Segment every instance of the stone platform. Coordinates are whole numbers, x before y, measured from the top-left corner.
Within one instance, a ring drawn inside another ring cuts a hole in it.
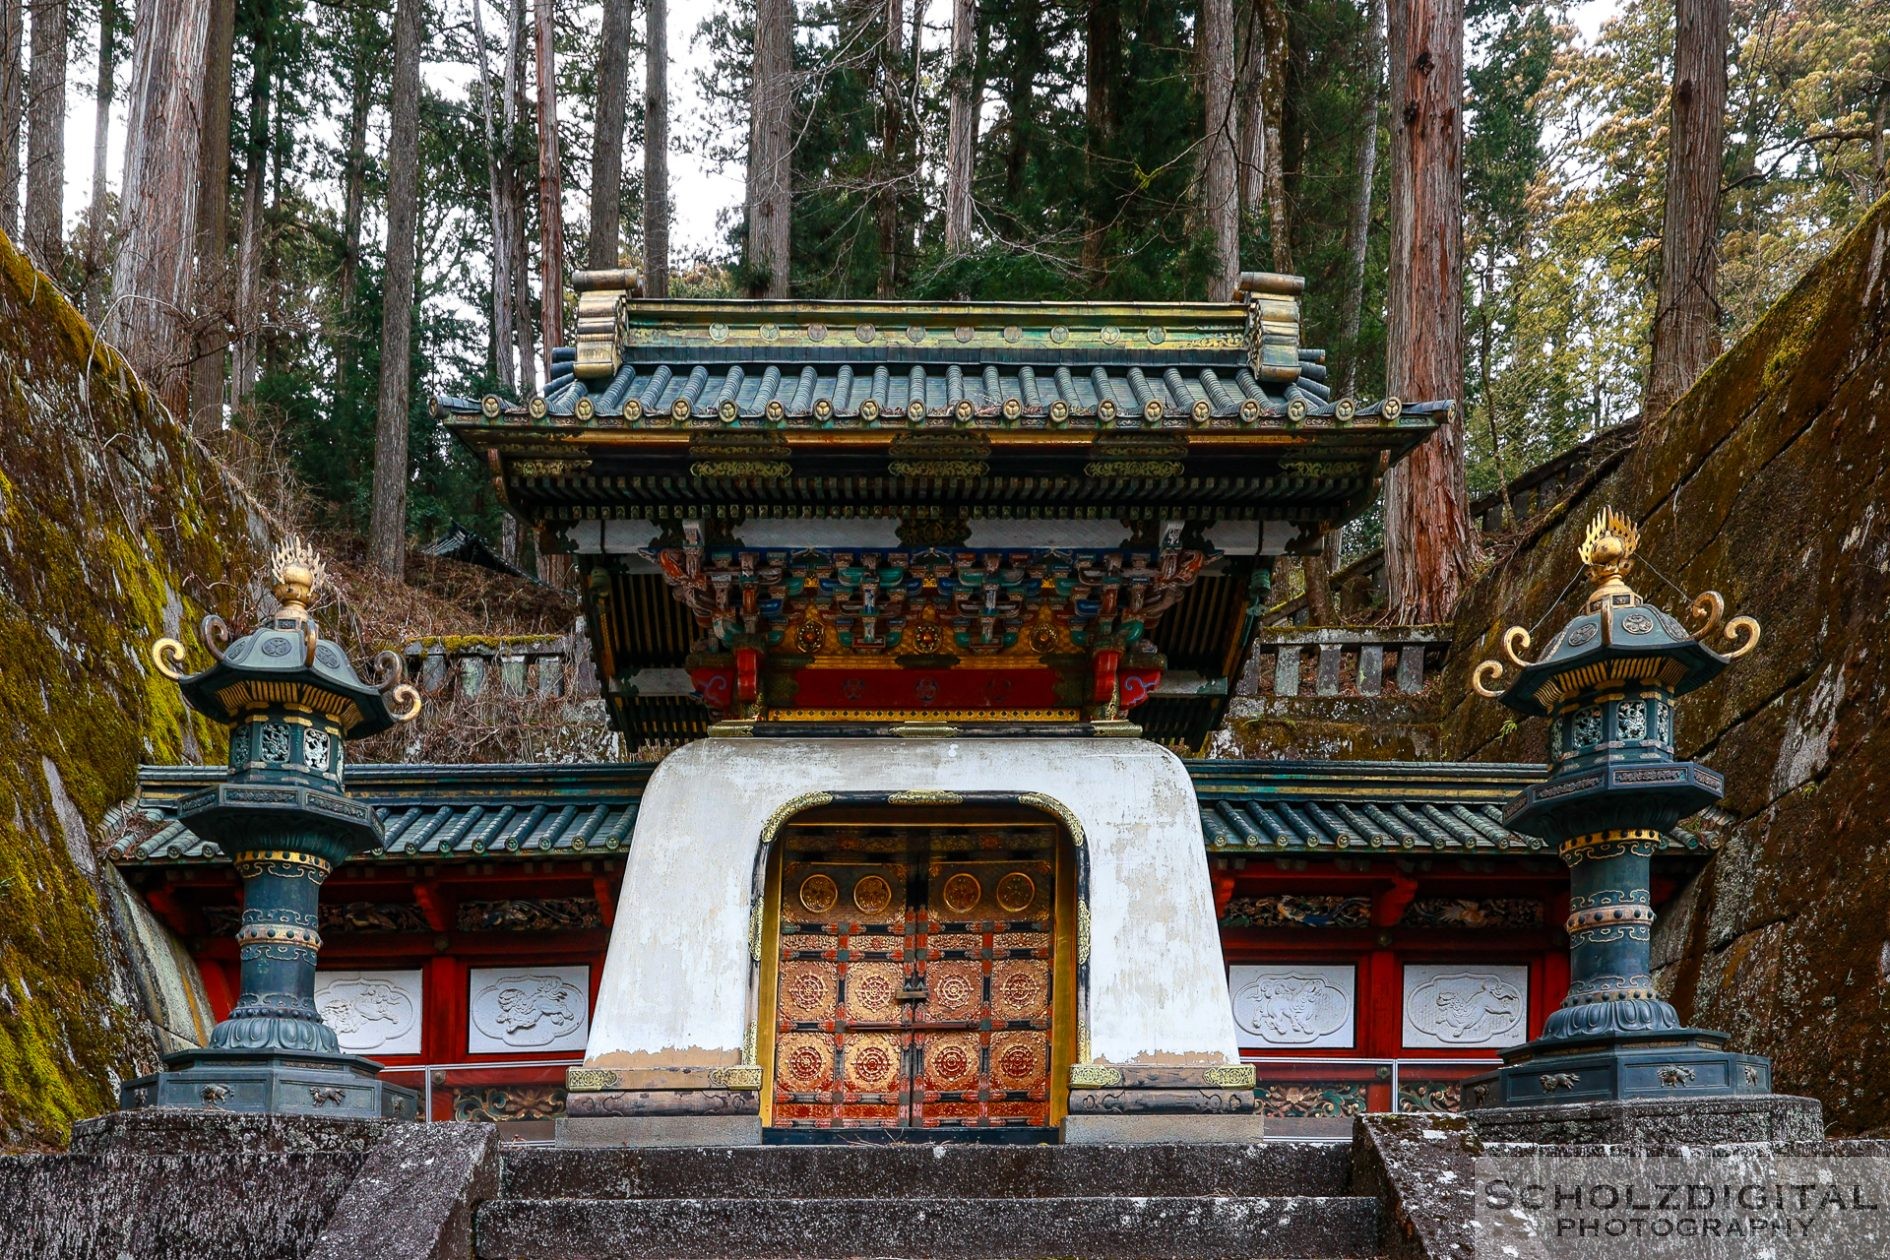
[[[1106,1260],[1190,1260],[1228,1257],[1365,1260],[1378,1254],[1379,1204],[1351,1191],[1347,1149],[1319,1143],[1008,1146],[902,1145],[614,1150],[522,1149],[506,1152],[500,1197],[481,1206],[476,1220],[480,1260],[636,1260],[641,1257],[759,1260],[764,1257],[929,1257],[933,1260],[993,1260],[1000,1257],[1070,1256]]]
[[[1379,1254],[1380,1204],[1353,1189],[1348,1149],[1332,1143],[1217,1143],[1059,1146],[863,1145],[630,1149],[501,1146],[492,1127],[235,1115],[155,1109],[87,1121],[66,1155],[0,1157],[0,1260],[323,1260],[550,1260],[666,1258],[913,1257],[959,1260],[1062,1256],[1107,1260],[1366,1260]]]

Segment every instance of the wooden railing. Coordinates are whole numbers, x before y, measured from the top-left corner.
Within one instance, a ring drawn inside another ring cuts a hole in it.
[[[1574,487],[1611,464],[1631,447],[1641,427],[1638,418],[1608,429],[1553,458],[1522,473],[1508,483],[1509,503],[1516,519],[1506,523],[1502,493],[1492,491],[1472,501],[1468,512],[1486,536],[1524,529],[1560,502]],[[1336,609],[1356,612],[1385,603],[1384,552],[1376,548],[1341,568],[1330,578]],[[1306,625],[1309,619],[1308,602],[1303,594],[1273,607],[1264,614],[1267,625]]]
[[[1379,696],[1389,694],[1417,695],[1442,665],[1450,643],[1444,627],[1412,626],[1377,628],[1309,628],[1261,627],[1254,645],[1250,675],[1256,695],[1282,697]]]

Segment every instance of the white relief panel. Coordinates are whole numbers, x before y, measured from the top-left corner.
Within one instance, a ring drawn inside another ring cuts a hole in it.
[[[474,1054],[585,1050],[589,1030],[589,967],[580,965],[474,969],[470,973],[468,1052]]]
[[[343,1052],[388,1055],[421,1053],[422,972],[418,969],[375,971],[318,971],[315,981],[314,1002],[324,1021],[334,1029]]]
[[[1408,964],[1404,969],[1403,1045],[1415,1048],[1504,1048],[1523,1044],[1527,1039],[1528,967],[1521,965]]]
[[[1356,970],[1350,965],[1268,965],[1238,965],[1229,968],[1229,987],[1235,1021],[1248,1043],[1279,1047],[1348,1048],[1355,1044]]]

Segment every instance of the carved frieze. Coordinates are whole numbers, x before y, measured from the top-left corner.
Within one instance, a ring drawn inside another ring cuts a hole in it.
[[[421,1053],[423,983],[420,969],[372,971],[317,971],[313,1001],[324,1021],[333,1029],[344,1052],[382,1055]]]
[[[1229,985],[1235,1022],[1252,1044],[1277,1047],[1350,1048],[1355,1042],[1356,969],[1349,965],[1268,965],[1230,967]]]
[[[579,965],[471,969],[469,987],[468,1053],[477,1054],[584,1050],[589,1028],[589,967]]]
[[[1528,968],[1519,966],[1409,964],[1404,968],[1403,1045],[1415,1048],[1501,1048],[1522,1044],[1527,1038]]]

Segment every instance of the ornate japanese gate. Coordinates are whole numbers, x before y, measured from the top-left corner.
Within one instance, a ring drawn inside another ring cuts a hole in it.
[[[952,1134],[1024,1137],[1053,1123],[1053,992],[1055,985],[1059,829],[1042,823],[1013,825],[801,825],[790,828],[780,856],[771,1125],[789,1131],[921,1131],[928,1140]]]

